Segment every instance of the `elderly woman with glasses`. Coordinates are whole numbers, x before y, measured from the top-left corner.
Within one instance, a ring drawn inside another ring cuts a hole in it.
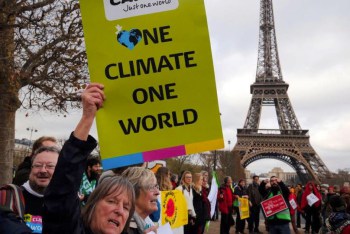
[[[160,193],[156,178],[153,172],[148,169],[141,167],[130,167],[122,173],[122,176],[126,178],[130,181],[134,188],[135,194],[135,211],[127,231],[128,234],[141,234],[151,232],[151,231],[156,232],[157,228],[152,221],[149,216],[149,215],[158,210],[157,204],[157,200]]]
[[[60,152],[53,176],[44,193],[43,218],[43,233],[58,234],[66,233],[85,234],[121,234],[129,222],[134,211],[134,199],[135,197],[132,185],[127,179],[115,176],[115,177],[106,178],[91,194],[82,213],[78,192],[86,165],[88,157],[97,144],[96,140],[88,134],[92,125],[97,111],[102,105],[105,98],[102,84],[94,84],[89,84],[81,95],[83,108],[83,113],[80,121]],[[49,169],[50,165],[46,164],[45,167]]]

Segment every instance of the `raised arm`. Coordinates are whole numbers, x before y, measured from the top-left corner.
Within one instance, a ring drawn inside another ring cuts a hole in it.
[[[105,99],[105,96],[103,90],[103,85],[95,83],[93,83],[88,85],[82,94],[82,98],[83,112],[82,116],[79,122],[74,131],[74,136],[79,139],[85,141],[87,140],[89,133],[95,117],[97,110],[101,108]]]
[[[278,184],[282,192],[283,196],[287,202],[289,200],[289,196],[290,192],[288,188],[283,182],[283,181],[279,179],[278,182]]]
[[[89,133],[98,108],[101,108],[104,100],[103,85],[97,84],[89,84],[83,92],[82,97],[83,113],[81,118],[74,131],[64,145],[60,153],[53,177],[45,191],[44,197],[43,218],[43,233],[57,234],[64,233],[79,233],[76,231],[82,227],[80,204],[78,196],[78,192],[80,184],[86,164],[87,158],[98,143]]]
[[[268,184],[267,180],[265,180],[261,181],[261,182],[258,189],[259,189],[259,191],[262,197],[264,198],[266,197],[268,192],[266,188],[267,182]]]

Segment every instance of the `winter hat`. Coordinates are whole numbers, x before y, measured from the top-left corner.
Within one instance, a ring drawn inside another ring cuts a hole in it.
[[[344,211],[346,210],[346,204],[343,198],[338,195],[335,195],[331,197],[329,201],[333,211],[335,212]]]

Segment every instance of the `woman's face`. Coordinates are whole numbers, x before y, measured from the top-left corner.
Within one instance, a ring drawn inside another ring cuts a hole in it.
[[[141,188],[139,197],[136,200],[136,204],[135,202],[137,212],[141,217],[145,219],[147,216],[158,210],[157,203],[157,197],[160,193],[159,192],[159,187],[157,184],[156,178],[154,177],[149,181]]]
[[[185,180],[183,180],[186,185],[190,185],[192,182],[192,174],[188,173],[186,175],[185,173],[184,179]]]
[[[94,233],[109,234],[120,234],[123,230],[129,215],[130,210],[132,206],[131,202],[128,195],[126,191],[117,190],[108,196],[97,202],[94,213],[92,218],[91,229]]]
[[[246,185],[245,181],[243,179],[239,184],[243,187]]]
[[[203,186],[206,186],[208,183],[208,173],[204,173],[203,176]]]
[[[196,186],[203,186],[203,176],[200,176],[199,180],[196,182]]]

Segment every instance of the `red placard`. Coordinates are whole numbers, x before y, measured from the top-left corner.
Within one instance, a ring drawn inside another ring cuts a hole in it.
[[[287,205],[282,195],[280,194],[275,196],[274,196],[262,202],[261,203],[262,209],[265,215],[265,217],[269,217],[277,213],[286,209],[288,209]]]

